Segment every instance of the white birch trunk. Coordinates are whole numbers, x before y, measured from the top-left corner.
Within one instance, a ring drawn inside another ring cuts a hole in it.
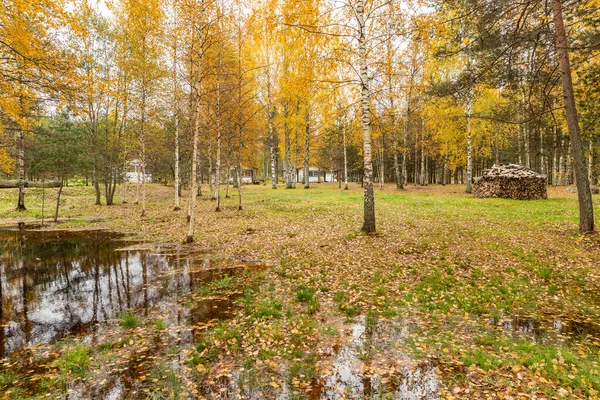
[[[471,117],[472,109],[473,105],[471,95],[469,95],[467,107],[467,158],[466,189],[466,193],[472,193],[472,185],[473,163],[472,147],[471,122]]]
[[[346,124],[344,120],[343,125],[343,146],[344,166],[344,190],[348,190],[348,168],[347,155],[346,134]]]
[[[188,243],[194,242],[194,229],[196,214],[197,195],[196,180],[197,169],[198,149],[199,123],[199,114],[200,104],[199,99],[196,99],[197,103],[195,108],[194,131],[193,137],[192,156],[191,185],[189,204],[189,208],[188,231],[186,241]]]
[[[359,63],[361,94],[362,115],[363,145],[364,173],[363,183],[364,195],[364,216],[363,225],[361,230],[366,233],[372,233],[376,232],[375,207],[373,185],[373,171],[371,147],[370,118],[370,98],[368,76],[366,27],[365,22],[364,0],[357,0],[356,7],[356,14],[358,22]]]

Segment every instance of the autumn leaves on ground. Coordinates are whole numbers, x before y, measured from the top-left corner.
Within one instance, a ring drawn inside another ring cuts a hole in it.
[[[389,186],[376,193],[378,234],[366,236],[359,233],[362,220],[362,190],[356,183],[347,192],[332,184],[316,184],[309,190],[273,190],[264,186],[244,186],[245,209],[237,212],[237,198],[224,199],[221,212],[214,212],[214,202],[202,197],[199,201],[195,244],[185,246],[186,211],[172,211],[172,188],[149,184],[147,216],[140,219],[138,205],[93,206],[91,187],[64,187],[61,229],[104,228],[128,234],[132,238],[144,240],[134,246],[175,256],[177,261],[201,256],[232,267],[189,293],[182,293],[171,307],[129,310],[102,324],[96,342],[73,333],[45,346],[29,346],[4,359],[0,367],[0,398],[52,397],[61,398],[70,393],[93,399],[111,394],[118,376],[128,385],[120,391],[133,398],[405,398],[409,399],[498,398],[507,399],[598,398],[600,391],[599,355],[600,339],[600,237],[577,234],[577,198],[562,188],[549,188],[549,200],[527,201],[470,198],[460,186],[409,187],[403,192]],[[14,224],[19,220],[40,223],[42,189],[26,189],[28,211],[14,212],[17,191],[0,191],[0,216],[3,224]],[[196,309],[199,304],[208,304],[215,317],[195,322],[192,326],[172,324],[164,314],[172,309]],[[46,188],[45,201],[50,201],[56,193]],[[190,269],[206,268],[206,264],[190,263]],[[600,209],[600,198],[595,197],[596,210]],[[183,337],[191,329],[192,339]]]

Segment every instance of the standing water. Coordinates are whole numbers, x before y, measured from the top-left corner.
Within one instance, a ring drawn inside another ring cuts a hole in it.
[[[76,335],[94,330],[99,323],[115,318],[124,310],[137,309],[146,316],[149,309],[176,303],[177,296],[193,291],[208,282],[245,268],[239,265],[233,268],[229,265],[215,268],[206,256],[180,257],[177,252],[161,253],[162,248],[157,251],[126,249],[130,243],[121,235],[107,231],[51,231],[20,229],[0,229],[0,359],[24,347],[52,342],[68,335]],[[174,324],[193,323],[218,318],[228,311],[231,302],[226,299],[214,299],[193,309],[169,308],[174,312],[166,315]]]

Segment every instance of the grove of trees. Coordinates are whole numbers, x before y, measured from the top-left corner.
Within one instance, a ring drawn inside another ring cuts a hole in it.
[[[347,189],[349,180],[361,183],[364,189],[364,232],[376,231],[374,191],[391,181],[400,190],[408,185],[463,184],[470,193],[472,179],[495,163],[519,163],[548,176],[548,185],[577,185],[581,233],[595,230],[590,185],[597,184],[600,170],[600,0],[506,0],[116,0],[107,2],[91,0],[8,0],[0,3],[0,178],[19,182],[18,210],[27,208],[24,186],[27,180],[56,180],[64,184],[80,183],[94,187],[96,204],[112,205],[117,193],[123,202],[137,203],[141,217],[147,213],[146,175],[154,181],[173,185],[173,209],[180,210],[182,187],[187,190],[188,243],[194,240],[197,195],[209,195],[219,212],[223,195],[230,196],[230,181],[236,189],[239,210],[243,210],[242,178],[246,170],[256,171],[252,178],[277,190],[310,188],[309,169],[313,167],[332,172]],[[133,164],[138,165],[139,184],[125,183]],[[304,182],[297,182],[298,171],[303,169]]]

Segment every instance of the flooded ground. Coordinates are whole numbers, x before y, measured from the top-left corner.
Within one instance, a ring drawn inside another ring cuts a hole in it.
[[[274,398],[283,400],[300,399],[377,399],[434,400],[444,398],[445,378],[454,374],[481,373],[473,367],[467,370],[462,362],[450,367],[433,356],[415,357],[414,349],[425,349],[418,317],[384,318],[377,314],[362,313],[344,317],[324,313],[314,317],[307,299],[319,296],[326,302],[325,289],[290,293],[274,293],[270,299],[254,299],[253,292],[270,293],[275,286],[264,277],[288,272],[271,268],[280,265],[277,261],[219,255],[209,251],[172,244],[152,244],[133,241],[122,235],[103,230],[43,230],[20,226],[0,230],[0,390],[0,399],[39,397],[81,399],[205,398],[214,399]],[[542,320],[521,316],[509,316],[488,322],[489,331],[533,341],[566,342],[583,339],[600,344],[600,330],[596,321],[578,321],[557,317]]]
[[[82,231],[38,230],[20,226],[0,230],[0,366],[17,372],[32,381],[31,390],[42,373],[50,369],[58,354],[53,344],[60,340],[74,340],[88,347],[119,347],[121,331],[115,328],[115,321],[126,318],[128,313],[157,321],[166,329],[159,335],[139,331],[136,338],[125,341],[143,342],[139,350],[131,353],[126,361],[108,365],[112,372],[105,375],[105,387],[92,389],[84,385],[70,390],[71,396],[91,398],[102,397],[117,399],[135,397],[140,376],[151,371],[155,360],[165,352],[175,353],[180,357],[179,350],[167,348],[185,343],[191,346],[198,340],[198,334],[212,323],[229,316],[239,294],[234,291],[225,295],[192,297],[214,282],[229,282],[235,277],[264,269],[267,264],[256,260],[214,260],[208,253],[185,251],[175,245],[147,245],[133,242],[118,234],[104,230]],[[20,359],[22,364],[13,362]]]
[[[331,348],[331,358],[326,359],[326,369],[329,374],[325,379],[320,390],[320,398],[332,399],[343,398],[384,398],[414,400],[439,399],[439,372],[434,361],[415,362],[406,352],[405,340],[410,328],[408,324],[396,324],[388,322],[369,321],[364,317],[359,317],[356,322],[349,326],[344,340]]]
[[[97,324],[115,318],[124,310],[135,309],[146,315],[151,308],[175,302],[178,295],[192,292],[208,282],[243,271],[247,266],[212,263],[207,255],[200,257],[178,256],[170,246],[157,248],[153,251],[143,250],[144,246],[131,246],[132,250],[126,250],[131,243],[120,235],[105,231],[70,232],[66,231],[6,230],[0,232],[0,252],[2,256],[0,268],[0,296],[2,300],[0,311],[0,359],[24,347],[51,342],[67,335],[88,332]],[[231,299],[213,299],[197,308],[167,315],[169,324],[196,323],[220,317],[230,307]]]
[[[55,347],[56,342],[68,343],[71,348],[81,346],[106,362],[83,379],[60,383],[70,398],[98,398],[117,399],[150,397],[152,383],[163,379],[176,381],[183,397],[201,395],[210,398],[258,398],[266,394],[247,385],[248,375],[244,368],[233,368],[217,382],[193,382],[197,369],[189,359],[207,331],[242,307],[238,299],[244,294],[239,285],[222,293],[209,288],[227,287],[235,277],[248,277],[269,267],[269,263],[251,259],[214,259],[210,253],[199,251],[191,252],[175,245],[152,245],[130,241],[124,236],[103,230],[83,231],[39,230],[22,226],[0,230],[0,360],[0,373],[4,369],[14,375],[13,386],[4,395],[41,394],[57,387],[44,381],[61,369],[62,361],[70,350]],[[407,327],[368,323],[361,317],[356,320],[342,323],[340,334],[335,343],[325,344],[310,383],[303,386],[303,393],[314,399],[381,397],[421,400],[438,398],[438,373],[434,362],[414,362],[402,349],[402,339]],[[298,398],[298,379],[289,379],[283,374],[278,395],[275,390],[269,395],[283,399]],[[136,319],[135,315],[154,322],[154,326],[133,321],[127,331],[128,318]]]

